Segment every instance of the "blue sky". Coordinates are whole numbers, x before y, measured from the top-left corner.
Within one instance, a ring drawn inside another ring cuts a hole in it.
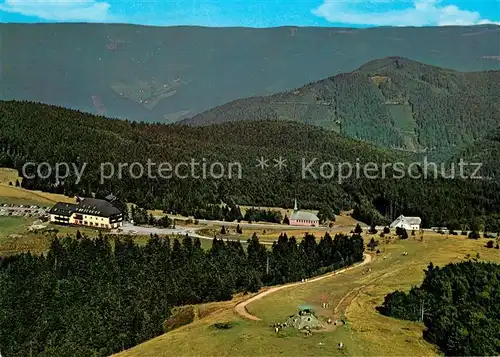
[[[303,26],[333,26],[356,27],[379,26],[430,26],[467,25],[493,23],[500,24],[500,0],[317,0],[135,0],[0,0],[0,22],[113,22],[168,26],[177,25],[227,26],[269,27],[290,25]]]

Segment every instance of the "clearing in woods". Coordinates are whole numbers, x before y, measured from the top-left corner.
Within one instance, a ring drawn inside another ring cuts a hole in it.
[[[421,282],[426,268],[429,262],[442,266],[448,263],[465,260],[467,255],[474,257],[479,253],[480,259],[500,262],[500,250],[485,248],[486,239],[471,240],[463,236],[447,236],[425,232],[423,243],[411,236],[405,241],[395,240],[385,243],[383,238],[379,238],[381,253],[371,262],[365,266],[351,269],[345,273],[279,290],[250,303],[246,307],[250,313],[262,320],[254,321],[242,318],[233,310],[237,304],[253,295],[235,297],[231,302],[206,304],[201,307],[217,311],[197,319],[191,323],[116,355],[120,357],[153,356],[296,356],[379,355],[406,356],[439,355],[435,348],[422,338],[423,324],[398,320],[380,315],[375,308],[381,304],[386,294],[398,289],[407,290]],[[321,319],[330,317],[344,319],[347,323],[328,330],[314,333],[308,337],[301,333],[288,328],[276,333],[271,326],[277,322],[283,322],[291,315],[295,314],[300,304],[311,304]],[[213,324],[231,322],[231,329],[215,329]],[[328,309],[321,308],[324,301],[330,305]],[[341,351],[337,347],[341,341],[345,345]],[[371,236],[365,236],[367,243]]]
[[[26,252],[30,252],[34,254],[40,254],[48,252],[54,234],[43,230],[36,232],[34,231],[30,232],[29,229],[33,224],[45,226],[49,229],[56,229],[58,237],[63,237],[69,234],[75,236],[77,229],[83,234],[93,237],[97,236],[96,230],[90,228],[84,227],[61,226],[47,223],[43,223],[32,217],[8,216],[0,216],[0,256],[6,256]]]
[[[28,252],[35,254],[47,253],[54,235],[60,238],[68,235],[75,236],[77,231],[91,238],[98,237],[98,231],[89,227],[79,226],[65,226],[47,223],[43,223],[32,217],[10,216],[0,216],[0,256],[4,256]],[[142,235],[133,235],[134,242],[140,245],[146,245],[150,238],[148,234]],[[203,249],[207,250],[211,248],[212,244],[212,240],[203,239],[199,240]],[[32,224],[46,226],[46,228],[38,231],[28,231]],[[175,238],[182,240],[185,236],[179,236],[169,235],[171,239]],[[110,232],[105,231],[101,231],[105,235]],[[46,230],[54,230],[57,232],[50,232]],[[111,237],[111,245],[114,241]]]
[[[74,203],[75,202],[74,198],[65,196],[63,195],[37,191],[26,190],[20,187],[15,187],[16,179],[21,183],[22,178],[18,177],[18,173],[17,170],[4,168],[0,168],[0,204],[17,204],[30,205],[51,206],[58,202]],[[12,182],[12,186],[8,185]]]

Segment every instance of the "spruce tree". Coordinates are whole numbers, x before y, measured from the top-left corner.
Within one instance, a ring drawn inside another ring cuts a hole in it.
[[[360,225],[359,223],[358,223],[355,228],[354,233],[359,234],[360,234],[364,231],[363,230]]]

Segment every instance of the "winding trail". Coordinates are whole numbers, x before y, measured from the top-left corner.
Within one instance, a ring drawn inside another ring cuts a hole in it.
[[[295,286],[312,283],[321,280],[332,277],[336,275],[341,274],[352,269],[365,265],[372,261],[372,255],[365,253],[363,262],[359,263],[343,269],[333,272],[314,278],[310,279],[306,282],[298,282],[275,286],[261,292],[255,295],[248,299],[237,304],[234,309],[240,316],[246,319],[256,321],[261,321],[260,318],[249,313],[247,309],[247,305],[253,302],[261,299],[266,296],[276,292],[283,289]]]

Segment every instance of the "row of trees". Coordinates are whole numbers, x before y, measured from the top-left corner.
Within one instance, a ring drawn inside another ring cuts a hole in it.
[[[228,234],[229,230],[224,226],[222,226],[220,232],[221,235],[225,235]],[[243,232],[243,231],[240,225],[238,224],[235,230],[237,234],[242,234]]]
[[[282,223],[283,219],[281,212],[273,210],[266,210],[253,208],[249,208],[245,213],[244,220],[251,222],[261,222],[278,223]]]
[[[483,356],[500,354],[500,285],[500,264],[468,261],[456,264],[448,264],[443,268],[435,267],[431,262],[425,272],[424,282],[418,287],[414,287],[407,293],[400,291],[396,291],[387,295],[383,304],[379,309],[383,314],[397,318],[414,321],[423,321],[426,327],[424,338],[438,346],[447,356]]]
[[[169,209],[165,209],[165,213],[172,213],[183,214],[188,215],[193,214],[194,218],[197,219],[216,220],[233,222],[231,221],[241,221],[243,218],[240,207],[233,203],[225,205],[216,204],[209,206],[204,209],[198,209],[194,212],[186,212],[175,210]]]
[[[24,356],[106,356],[128,348],[162,333],[162,324],[174,306],[232,299],[235,292],[256,291],[264,284],[278,284],[295,281],[354,263],[362,259],[364,247],[361,237],[338,235],[333,238],[326,234],[318,243],[312,235],[307,235],[299,244],[295,238],[282,235],[269,251],[260,242],[255,234],[249,241],[246,251],[239,241],[213,240],[212,247],[206,251],[201,248],[200,241],[187,236],[180,240],[153,236],[145,246],[136,245],[129,236],[124,238],[101,236],[93,240],[81,234],[78,240],[71,237],[54,239],[47,254],[39,256],[26,253],[0,259],[0,353],[6,357]]]
[[[166,215],[159,218],[154,217],[152,214],[148,213],[147,209],[132,206],[130,210],[130,215],[133,222],[137,225],[146,225],[157,226],[163,228],[169,228],[173,226],[173,221]]]

